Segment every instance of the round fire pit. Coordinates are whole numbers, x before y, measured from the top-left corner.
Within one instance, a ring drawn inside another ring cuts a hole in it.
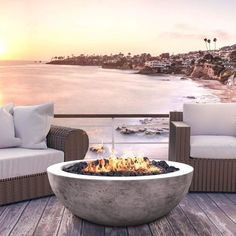
[[[99,224],[113,226],[123,226],[144,224],[155,220],[167,214],[181,201],[188,191],[192,179],[193,169],[191,166],[181,163],[167,161],[167,164],[180,169],[174,172],[157,175],[135,176],[124,177],[96,176],[76,174],[63,171],[63,169],[79,162],[84,162],[85,160],[73,161],[60,163],[50,166],[47,170],[50,184],[54,193],[66,208],[67,208],[75,215],[86,220]]]

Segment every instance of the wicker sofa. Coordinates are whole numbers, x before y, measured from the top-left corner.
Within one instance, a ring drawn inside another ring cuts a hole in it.
[[[221,139],[220,143],[208,141],[211,147],[206,149],[205,153],[212,153],[213,157],[209,158],[207,155],[195,157],[196,153],[204,151],[203,148],[205,135],[200,140],[200,144],[194,151],[194,138],[192,135],[192,127],[186,122],[184,122],[183,112],[170,112],[170,125],[169,148],[169,160],[186,163],[194,167],[193,180],[189,191],[204,192],[236,192],[236,154],[235,150],[236,146],[236,135],[230,136],[233,141],[220,151],[219,150],[221,146],[227,145],[227,136],[220,137],[220,135],[216,135],[216,139]],[[200,121],[203,126],[207,124],[209,126],[217,126],[213,132],[217,132],[217,129],[221,128],[220,120],[223,115],[226,120],[230,114],[222,109],[219,114],[210,122],[203,124],[207,117],[207,112],[199,112],[198,115],[194,114]],[[229,106],[234,106],[236,112],[236,104]],[[214,115],[213,111],[209,116]],[[229,152],[231,152],[231,156],[229,158]],[[221,124],[225,121],[221,120]],[[197,138],[201,138],[200,134]],[[222,103],[219,108],[222,108]],[[195,151],[195,154],[190,154],[194,152]],[[223,149],[227,150],[223,152]],[[232,120],[236,117],[235,115]]]
[[[0,205],[11,203],[34,198],[45,196],[53,194],[48,180],[47,174],[45,169],[45,172],[36,174],[30,175],[21,176],[12,178],[0,179]],[[64,161],[67,161],[79,159],[83,159],[85,156],[88,149],[89,141],[86,132],[82,130],[56,126],[52,126],[49,133],[47,137],[47,144],[49,148],[60,150],[64,152]]]

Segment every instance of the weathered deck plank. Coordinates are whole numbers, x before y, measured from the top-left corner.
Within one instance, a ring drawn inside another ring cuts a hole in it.
[[[208,194],[208,195],[211,199],[231,220],[235,223],[236,223],[236,204],[235,204],[223,194],[219,194],[211,193],[212,194]]]
[[[216,226],[223,235],[236,235],[236,224],[226,215],[225,214],[206,194],[196,194],[192,195],[192,197],[198,204],[200,206],[202,210],[210,219]]]
[[[64,208],[59,202],[55,196],[51,197],[50,198],[47,205],[39,222],[35,229],[34,236],[52,236],[57,235],[58,228],[59,228]]]
[[[170,236],[175,235],[175,234],[168,221],[166,217],[164,217],[156,221],[149,224],[152,234],[156,236],[166,236],[166,235]]]
[[[128,232],[126,227],[120,228],[122,227],[105,227],[105,236],[128,236]]]
[[[185,235],[187,236],[192,235],[190,236],[197,235],[197,234],[189,219],[187,218],[182,209],[178,206],[172,210],[168,215],[167,218],[172,227],[174,232],[175,232],[175,235],[183,236]]]
[[[128,227],[128,235],[131,236],[152,236],[151,230],[150,229],[148,225],[147,224],[143,224],[145,225],[135,226]]]
[[[180,206],[189,220],[190,220],[193,226],[199,235],[212,236],[212,235],[216,236],[221,235],[221,233],[215,225],[211,222],[207,216],[201,209],[196,202],[195,203],[189,194],[188,196],[186,196],[184,200],[181,201]]]
[[[91,223],[87,221],[83,221],[82,234],[80,235],[85,236],[104,236],[105,234],[105,227],[103,226],[98,225]]]
[[[55,235],[62,236],[150,236],[195,235],[207,236],[208,235],[236,235],[236,225],[235,220],[236,208],[236,194],[201,194],[191,193],[174,209],[167,216],[149,224],[145,224],[140,226],[130,227],[109,227],[97,225],[83,220],[73,216],[71,212],[62,206],[55,197],[48,197],[35,200],[8,205],[0,207],[0,236],[32,235],[39,236],[51,236]]]
[[[231,193],[228,193],[224,195],[231,200],[235,205],[236,203],[236,194]]]
[[[4,211],[6,208],[6,206],[1,206],[0,209],[0,217],[1,215]]]
[[[17,224],[12,231],[10,235],[14,236],[21,232],[22,235],[32,235],[39,221],[48,201],[48,198],[39,198],[41,199],[34,200],[29,202],[29,203],[25,209],[19,220]]]
[[[29,202],[22,202],[20,203],[8,205],[2,214],[0,218],[0,234],[1,236],[5,236],[9,235],[11,231],[17,223],[21,215],[26,207],[28,203]]]
[[[65,209],[64,214],[63,213],[61,224],[58,232],[58,236],[79,236],[81,235],[82,227],[82,220],[79,218],[73,215],[69,210]]]

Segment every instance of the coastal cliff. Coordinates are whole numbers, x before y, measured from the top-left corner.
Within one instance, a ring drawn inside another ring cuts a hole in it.
[[[190,77],[194,78],[209,79],[220,80],[220,74],[224,69],[224,67],[220,65],[216,65],[211,63],[204,63],[202,64],[196,65],[193,67],[193,71],[191,72]]]
[[[189,76],[192,78],[197,78],[209,80],[218,80],[224,84],[231,75],[236,75],[236,69],[233,67],[229,66],[225,66],[222,61],[221,58],[217,57],[213,57],[211,54],[207,54],[194,65],[191,72],[190,71]]]
[[[202,64],[204,65],[195,65],[190,75],[191,78],[199,79],[212,80],[218,80],[223,83],[227,83],[226,82],[231,75],[235,75],[233,76],[236,77],[236,70],[232,68],[226,68],[222,66],[206,63]]]

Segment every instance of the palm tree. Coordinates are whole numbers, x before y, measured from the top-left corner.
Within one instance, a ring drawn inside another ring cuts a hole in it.
[[[208,50],[207,41],[208,41],[207,38],[204,38],[204,41],[206,45],[206,50]]]
[[[207,41],[209,45],[209,50],[211,50],[210,46],[211,40],[209,38]]]
[[[214,38],[213,40],[214,44],[214,48],[216,51],[216,44],[217,38]]]

